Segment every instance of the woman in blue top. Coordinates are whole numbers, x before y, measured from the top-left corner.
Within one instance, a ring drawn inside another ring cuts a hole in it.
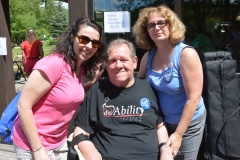
[[[150,51],[146,52],[141,61],[138,77],[146,77],[150,83],[157,92],[160,103],[164,116],[164,120],[168,129],[169,137],[166,145],[170,145],[173,156],[177,155],[178,151],[181,151],[184,155],[185,159],[197,159],[198,150],[201,143],[206,116],[205,107],[201,96],[203,85],[203,75],[201,63],[197,52],[190,46],[181,43],[184,39],[185,31],[185,27],[176,14],[165,5],[163,5],[156,7],[149,7],[145,8],[140,12],[139,17],[133,28],[133,35],[136,40],[136,44],[140,47]]]

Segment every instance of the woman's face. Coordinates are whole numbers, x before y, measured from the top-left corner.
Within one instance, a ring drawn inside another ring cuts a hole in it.
[[[147,28],[149,35],[154,42],[165,40],[169,40],[170,33],[169,30],[169,25],[167,21],[156,12],[155,12],[151,14],[150,15],[148,18],[148,23]]]
[[[83,26],[79,31],[75,37],[73,37],[73,48],[75,53],[77,57],[77,61],[81,63],[88,60],[91,57],[96,53],[97,49],[97,45],[100,38],[100,36],[99,32],[95,29],[89,26]]]

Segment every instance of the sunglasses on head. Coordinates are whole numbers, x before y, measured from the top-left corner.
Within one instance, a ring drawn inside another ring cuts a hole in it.
[[[88,37],[83,35],[78,36],[80,35],[76,35],[77,39],[78,37],[79,43],[84,44],[89,44],[87,43],[92,42],[92,47],[97,48],[101,47],[100,46],[100,41],[96,40],[92,40]]]

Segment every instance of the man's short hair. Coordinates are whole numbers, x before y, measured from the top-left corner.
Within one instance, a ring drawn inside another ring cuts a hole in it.
[[[108,58],[109,50],[113,47],[123,44],[126,44],[128,47],[130,51],[130,55],[132,59],[136,56],[136,51],[135,47],[133,43],[124,39],[118,38],[120,39],[116,39],[110,42],[107,48],[106,57],[106,61]]]

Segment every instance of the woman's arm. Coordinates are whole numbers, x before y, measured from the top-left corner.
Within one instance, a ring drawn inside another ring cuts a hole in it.
[[[78,143],[78,147],[85,159],[92,160],[100,160],[102,159],[100,154],[92,142],[87,140],[83,140],[85,141],[82,141]],[[84,134],[85,135],[90,136],[90,134],[86,132],[82,129],[79,127],[77,125],[74,131],[74,137],[75,137],[80,134]]]
[[[40,57],[38,58],[43,58],[44,56],[44,52],[42,46],[43,45],[39,45],[39,49]]]
[[[43,147],[39,137],[34,119],[32,109],[33,105],[51,88],[51,84],[46,75],[41,71],[37,70],[33,70],[33,71],[29,77],[27,82],[24,87],[20,98],[18,104],[18,110],[19,118],[20,118],[23,130],[30,144],[32,151],[35,151],[40,148],[40,150],[34,153],[35,160],[43,158],[50,159],[45,148]]]
[[[91,81],[87,81],[89,82],[85,82],[83,85],[84,91],[87,92],[92,86],[95,82]]]
[[[86,92],[91,88],[93,84],[100,80],[104,71],[104,69],[101,69],[101,63],[98,70],[96,70],[96,73],[94,79],[92,81],[88,81],[84,83],[83,84],[84,91]]]
[[[170,137],[167,144],[171,144],[171,149],[174,156],[176,155],[181,145],[182,139],[182,138],[190,123],[192,119],[197,107],[199,102],[201,99],[202,90],[203,86],[203,75],[202,66],[198,55],[194,49],[190,48],[187,48],[182,51],[182,53],[180,61],[180,72],[182,77],[184,88],[186,92],[186,94],[187,100],[184,106],[181,118],[176,130]]]
[[[146,67],[148,58],[149,52],[146,52],[142,58],[140,64],[140,66],[137,77],[142,78],[146,78]]]
[[[22,62],[24,62],[26,58],[26,56],[24,51],[21,47],[22,57]]]

